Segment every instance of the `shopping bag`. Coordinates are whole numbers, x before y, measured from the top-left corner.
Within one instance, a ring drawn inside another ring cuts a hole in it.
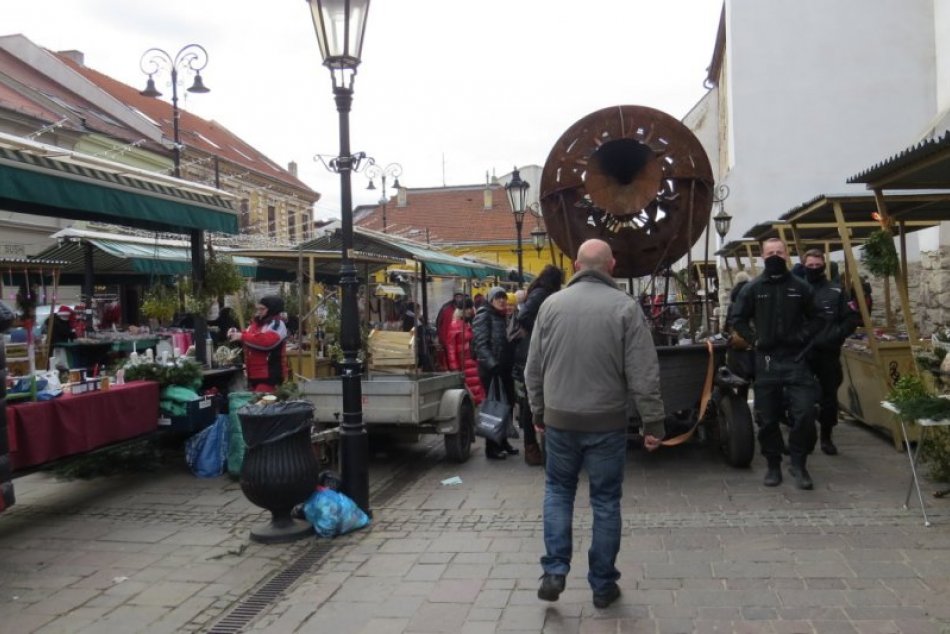
[[[311,522],[318,536],[330,538],[363,528],[369,524],[370,520],[366,513],[358,507],[351,498],[330,488],[318,487],[304,505],[304,514],[307,520]]]
[[[502,388],[500,379],[494,377],[489,387],[489,392],[485,401],[481,404],[475,426],[475,434],[502,445],[508,437],[509,428],[513,427],[511,420],[512,415],[510,406]]]
[[[229,419],[227,415],[221,414],[213,424],[188,439],[185,444],[185,450],[186,462],[195,476],[204,478],[221,476],[224,472],[227,459]]]

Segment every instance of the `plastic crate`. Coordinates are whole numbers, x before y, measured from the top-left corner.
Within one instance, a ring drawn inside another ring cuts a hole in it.
[[[158,420],[159,428],[176,432],[187,433],[195,433],[210,425],[215,419],[214,397],[209,395],[186,404],[186,415],[172,416],[162,411]]]

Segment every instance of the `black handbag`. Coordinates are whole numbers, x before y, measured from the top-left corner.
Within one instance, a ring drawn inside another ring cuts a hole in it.
[[[503,390],[500,379],[494,378],[490,384],[486,400],[481,404],[475,426],[475,434],[502,445],[508,437],[509,429],[512,425],[512,411]]]

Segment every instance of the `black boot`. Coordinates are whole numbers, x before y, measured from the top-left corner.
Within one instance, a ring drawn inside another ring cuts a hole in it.
[[[793,458],[792,462],[789,468],[790,475],[794,478],[796,488],[803,490],[813,490],[813,482],[810,475],[807,470],[805,464],[805,457],[800,458]]]
[[[769,458],[767,471],[762,484],[767,487],[774,487],[782,483],[781,459],[774,460]]]
[[[822,425],[820,431],[820,445],[821,451],[827,455],[832,456],[838,454],[838,450],[832,439],[832,431],[833,427],[829,425]]]

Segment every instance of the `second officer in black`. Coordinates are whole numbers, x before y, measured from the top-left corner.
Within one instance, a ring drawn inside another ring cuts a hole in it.
[[[764,486],[778,486],[782,481],[781,462],[785,447],[780,424],[785,415],[789,424],[788,445],[791,465],[789,470],[798,488],[808,490],[814,486],[806,467],[807,457],[814,449],[816,442],[814,412],[817,393],[815,379],[805,359],[810,343],[820,324],[815,318],[813,292],[809,284],[789,273],[786,243],[778,239],[770,239],[761,244],[765,271],[747,285],[738,296],[730,325],[744,340],[754,344],[756,364],[754,390],[754,406],[759,427],[758,438],[761,451],[767,462],[767,471],[763,482]]]

